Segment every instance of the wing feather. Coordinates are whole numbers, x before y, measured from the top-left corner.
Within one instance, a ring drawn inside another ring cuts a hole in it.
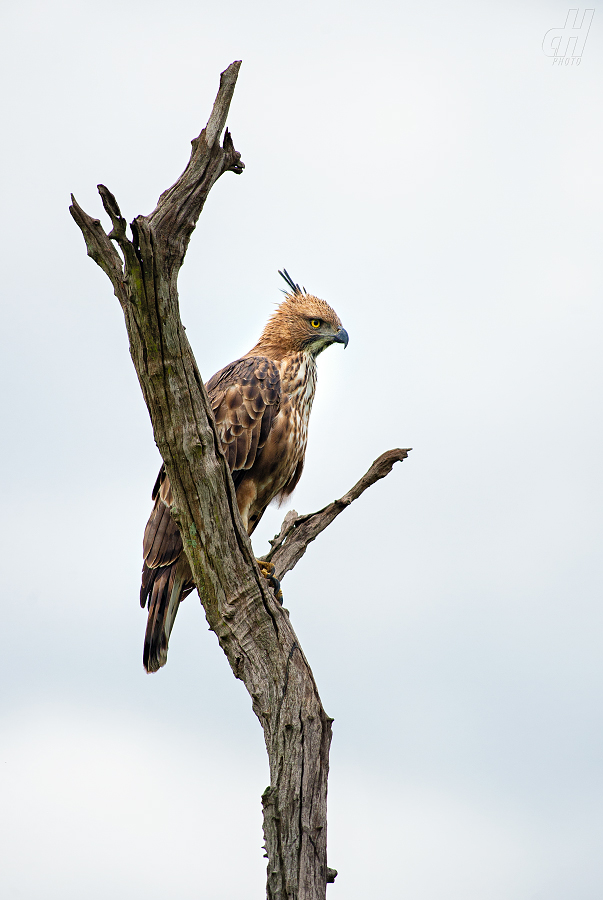
[[[233,476],[237,471],[250,469],[256,460],[258,452],[265,444],[280,406],[281,385],[278,368],[274,362],[264,357],[251,357],[235,361],[212,377],[206,384],[221,441]]]

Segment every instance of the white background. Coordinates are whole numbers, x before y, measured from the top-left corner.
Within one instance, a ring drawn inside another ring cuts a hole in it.
[[[109,185],[127,218],[150,211],[187,162],[190,142],[206,121],[222,70],[234,59],[244,59],[228,122],[247,169],[241,177],[228,173],[215,185],[192,241],[180,281],[182,314],[204,378],[249,349],[280,297],[279,267],[334,306],[350,334],[349,349],[333,348],[322,357],[306,469],[292,502],[301,513],[316,509],[348,489],[384,449],[413,446],[411,456],[335,522],[284,582],[285,600],[334,725],[329,802],[329,864],[340,870],[330,900],[599,900],[603,894],[601,614],[601,325],[603,10],[597,10],[580,66],[557,68],[541,49],[546,30],[564,25],[568,4],[548,3],[242,2],[22,2],[2,10],[2,427],[2,618],[0,756],[0,895],[7,900],[250,900],[264,896],[260,794],[269,782],[262,733],[243,685],[235,680],[194,596],[179,611],[166,669],[146,677],[141,662],[145,617],[138,604],[142,535],[159,460],[127,347],[121,313],[106,276],[86,257],[82,236],[67,212],[70,190],[91,215],[103,212],[95,184]],[[283,510],[269,511],[253,543],[260,554],[282,519]]]

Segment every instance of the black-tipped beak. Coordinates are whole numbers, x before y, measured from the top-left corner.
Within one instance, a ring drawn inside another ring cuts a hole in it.
[[[346,349],[349,341],[349,337],[347,332],[342,326],[336,334],[333,339],[333,343],[342,343]]]

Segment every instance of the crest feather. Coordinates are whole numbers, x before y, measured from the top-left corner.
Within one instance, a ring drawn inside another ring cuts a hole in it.
[[[302,296],[307,293],[305,287],[301,288],[298,284],[294,283],[294,282],[289,274],[286,269],[278,270],[278,272],[288,285],[291,293],[295,296]],[[286,291],[282,292],[286,294],[290,292]]]

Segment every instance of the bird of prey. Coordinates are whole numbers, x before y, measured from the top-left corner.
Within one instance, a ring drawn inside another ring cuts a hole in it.
[[[285,297],[267,323],[257,343],[248,353],[217,372],[206,385],[219,436],[235,486],[238,508],[244,525],[250,536],[272,499],[282,500],[294,490],[302,473],[306,448],[308,424],[316,386],[316,356],[333,343],[348,344],[348,335],[336,313],[328,304],[294,283],[286,270],[280,273],[287,283]],[[144,559],[140,597],[141,607],[149,606],[143,656],[144,668],[151,673],[166,664],[169,639],[179,604],[195,587],[178,528],[170,513],[173,500],[168,476],[163,465],[153,489],[154,507],[144,533],[143,549]]]

